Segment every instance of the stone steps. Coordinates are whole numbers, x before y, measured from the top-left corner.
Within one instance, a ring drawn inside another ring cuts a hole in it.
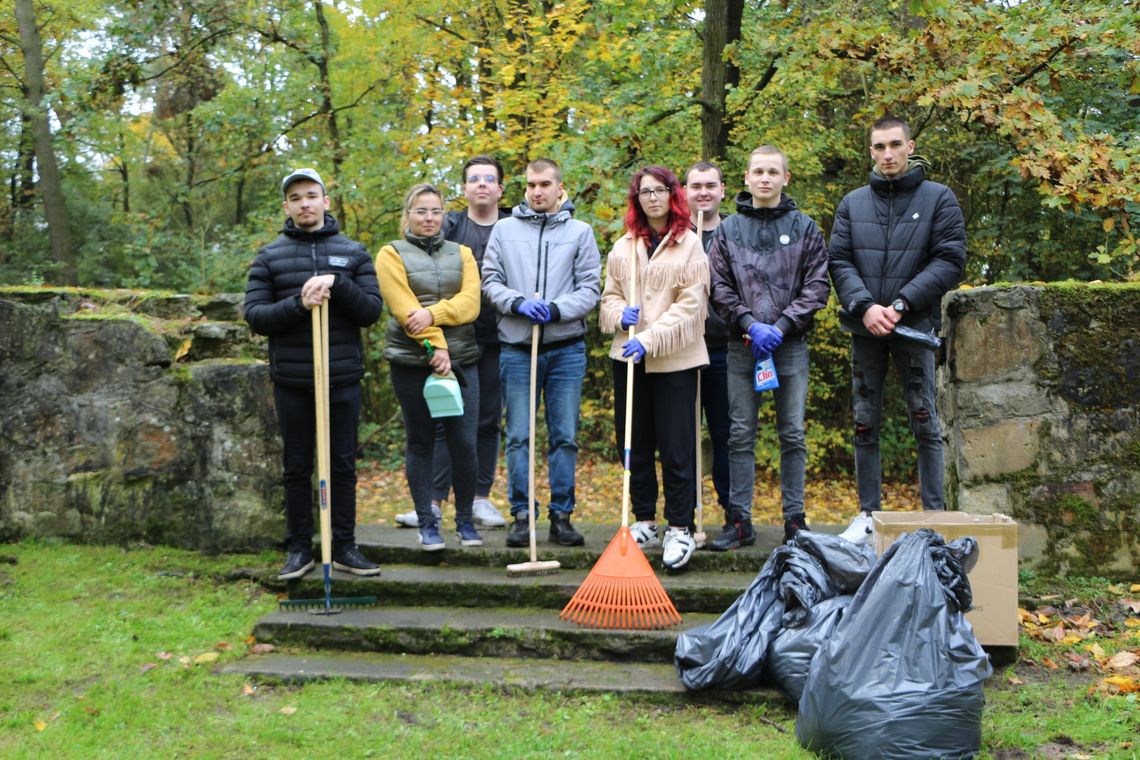
[[[586,569],[562,569],[554,574],[530,577],[509,578],[503,567],[455,566],[384,565],[380,577],[365,578],[333,570],[333,596],[376,596],[379,605],[387,607],[413,607],[426,604],[437,607],[512,607],[560,610],[566,605],[588,574]],[[658,576],[679,612],[719,613],[726,609],[755,578],[756,572],[734,572],[710,571]],[[290,599],[324,598],[322,576],[320,569],[289,585],[275,584],[279,590],[287,589]]]
[[[384,608],[348,608],[335,615],[318,615],[298,608],[270,613],[255,624],[253,634],[259,642],[321,650],[421,654],[447,654],[471,657],[511,657],[544,659],[671,663],[679,631],[712,622],[717,615],[706,613],[685,613],[682,624],[666,630],[616,630],[587,628],[559,618],[557,610],[517,608],[388,607]]]
[[[333,597],[376,596],[376,606],[349,608],[334,616],[317,615],[302,607],[271,612],[256,623],[253,634],[257,641],[276,645],[274,654],[248,657],[226,667],[226,671],[277,681],[341,678],[371,681],[429,680],[519,688],[652,694],[665,698],[751,700],[778,698],[774,692],[689,694],[680,683],[672,663],[677,637],[682,630],[712,622],[751,583],[770,551],[782,538],[782,528],[762,528],[756,546],[729,553],[698,552],[686,571],[667,575],[660,567],[660,548],[648,550],[647,557],[684,620],[680,625],[664,630],[616,630],[589,628],[559,619],[559,612],[573,596],[617,530],[616,525],[576,525],[587,537],[585,548],[554,547],[540,536],[539,559],[557,559],[564,566],[555,574],[514,578],[506,576],[505,565],[528,560],[530,551],[505,547],[505,530],[482,531],[486,546],[461,549],[447,532],[448,550],[428,553],[418,547],[415,530],[361,525],[356,536],[363,552],[383,566],[380,577],[365,578],[333,571]],[[324,593],[320,567],[302,580],[283,584],[267,570],[261,582],[293,599],[311,599],[318,610]]]
[[[310,655],[271,654],[251,657],[223,666],[221,672],[241,674],[260,680],[288,683],[301,683],[338,678],[366,682],[443,682],[467,686],[495,685],[499,688],[529,690],[544,689],[569,694],[601,692],[690,701],[756,702],[783,699],[769,690],[689,692],[681,683],[672,664],[659,663],[544,660],[507,657],[467,657],[444,655],[322,653]]]

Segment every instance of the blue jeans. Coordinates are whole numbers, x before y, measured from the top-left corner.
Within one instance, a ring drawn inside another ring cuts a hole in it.
[[[543,401],[548,437],[548,472],[550,491],[550,510],[568,514],[573,511],[575,504],[575,472],[578,446],[576,442],[581,391],[586,369],[586,351],[584,341],[574,343],[538,353],[536,380],[537,391],[536,402]],[[500,355],[500,378],[506,413],[506,454],[510,511],[515,516],[527,512],[529,420],[530,348],[503,344]]]
[[[754,387],[754,361],[749,348],[741,341],[729,340],[727,357],[727,388],[730,422],[729,443],[729,464],[730,482],[729,513],[750,520],[754,487],[757,417],[760,405],[770,393],[775,407],[777,430],[781,448],[780,477],[783,515],[787,517],[804,511],[803,497],[807,451],[805,443],[804,423],[809,367],[808,345],[804,336],[791,336],[773,354],[779,387],[769,392],[755,392]]]
[[[936,409],[934,352],[906,340],[862,337],[852,335],[852,363],[855,467],[860,510],[871,511],[880,509],[882,472],[879,439],[881,425],[884,381],[889,364],[892,360],[907,403],[910,428],[917,444],[917,460],[921,499],[925,510],[945,510],[942,437]]]

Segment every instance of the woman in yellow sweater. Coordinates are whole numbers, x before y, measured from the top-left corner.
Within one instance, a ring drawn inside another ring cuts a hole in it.
[[[381,293],[392,316],[388,326],[384,354],[389,363],[393,388],[401,407],[407,440],[405,451],[406,477],[419,523],[419,543],[427,552],[446,548],[431,506],[432,470],[436,420],[432,418],[423,394],[424,383],[432,373],[443,375],[453,372],[460,381],[465,412],[461,416],[441,417],[452,466],[452,480],[455,496],[457,536],[462,546],[481,546],[483,540],[474,527],[472,509],[476,475],[474,456],[479,394],[477,364],[480,352],[472,324],[480,310],[480,281],[476,262],[470,248],[444,239],[441,230],[444,211],[442,194],[430,184],[416,184],[406,194],[400,228],[405,236],[380,248],[376,263]]]
[[[655,451],[660,453],[667,528],[663,542],[662,563],[672,571],[686,566],[696,547],[693,535],[696,486],[694,434],[697,372],[709,362],[703,336],[708,306],[709,266],[701,240],[690,228],[690,216],[685,194],[674,174],[661,166],[649,166],[634,173],[629,189],[624,233],[609,255],[598,323],[603,331],[616,332],[610,351],[614,369],[615,421],[619,451],[624,444],[627,371],[633,371],[635,385],[630,457],[632,509],[637,520],[630,530],[643,548],[659,545],[655,519],[658,490],[655,468]],[[637,302],[632,302],[631,259],[636,256]],[[636,324],[635,339],[628,340],[625,330]]]

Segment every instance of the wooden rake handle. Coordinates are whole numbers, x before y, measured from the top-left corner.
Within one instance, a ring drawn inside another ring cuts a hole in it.
[[[537,378],[537,364],[540,335],[540,325],[535,322],[532,326],[532,334],[529,379],[529,401],[528,416],[529,420],[528,441],[528,507],[530,562],[537,562],[535,502],[536,432]],[[535,291],[534,298],[540,298],[540,294]]]
[[[328,305],[323,303],[311,309],[314,376],[314,397],[316,413],[316,428],[319,507],[322,564],[327,565],[331,564],[331,495],[330,472],[331,466],[329,436],[329,383],[328,370],[329,336]]]

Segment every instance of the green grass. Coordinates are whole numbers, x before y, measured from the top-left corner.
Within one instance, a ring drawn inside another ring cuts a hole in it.
[[[574,696],[424,684],[315,683],[300,687],[254,683],[240,676],[214,674],[215,665],[245,656],[254,620],[273,609],[277,600],[248,580],[224,580],[235,567],[276,565],[278,555],[206,556],[163,548],[122,549],[39,543],[0,545],[0,554],[16,561],[0,569],[0,757],[101,758],[346,758],[432,756],[486,758],[543,757],[807,758],[794,737],[794,711],[773,705],[711,706],[603,695]],[[986,757],[1031,757],[1038,746],[1065,736],[1096,757],[1134,757],[1136,749],[1127,745],[1138,729],[1136,701],[1087,695],[1087,685],[1064,677],[1012,685],[1004,672],[992,680],[984,722]],[[194,663],[204,653],[218,654],[216,662]]]

